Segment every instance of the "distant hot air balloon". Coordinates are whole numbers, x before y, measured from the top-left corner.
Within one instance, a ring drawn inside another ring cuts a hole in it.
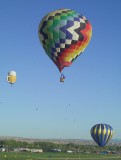
[[[113,135],[113,129],[110,125],[106,124],[97,124],[92,127],[90,132],[92,137],[97,144],[102,147],[106,145],[112,137]]]
[[[8,72],[7,80],[9,84],[10,82],[11,86],[13,84],[16,82],[16,72],[15,71],[12,71]]]
[[[61,9],[50,13],[45,16],[42,20],[39,25],[38,32],[40,41],[46,53],[49,57],[56,65],[58,68],[60,72],[65,68],[63,67],[69,67],[76,58],[84,51],[88,44],[91,38],[92,34],[92,27],[88,20],[87,20],[85,16],[83,16],[76,12],[72,10],[68,9]],[[65,78],[63,79],[62,75],[61,77],[63,82]]]

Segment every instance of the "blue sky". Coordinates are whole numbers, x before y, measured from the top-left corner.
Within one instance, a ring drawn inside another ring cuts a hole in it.
[[[0,136],[13,136],[39,138],[68,138],[91,139],[90,130],[93,125],[99,123],[105,123],[111,125],[115,132],[113,138],[121,138],[121,128],[120,124],[121,120],[121,45],[120,41],[121,33],[121,23],[120,19],[121,11],[121,0],[75,0],[64,0],[66,1],[59,0],[55,1],[45,0],[22,0],[18,1],[14,0],[1,0],[0,5],[0,83]],[[86,16],[92,25],[93,33],[92,38],[88,46],[81,56],[68,68],[64,69],[64,72],[66,79],[64,83],[59,83],[60,74],[57,68],[45,53],[39,41],[38,34],[38,26],[42,18],[48,13],[61,8],[68,8],[76,11]],[[6,81],[7,72],[15,69],[17,73],[17,83],[11,87]]]

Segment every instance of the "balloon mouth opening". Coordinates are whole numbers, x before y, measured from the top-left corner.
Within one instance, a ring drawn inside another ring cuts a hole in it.
[[[64,68],[64,67],[68,67],[73,63],[71,62],[65,62],[61,63],[63,62],[59,63],[61,62],[57,62],[55,63],[58,68],[60,72],[61,73]]]

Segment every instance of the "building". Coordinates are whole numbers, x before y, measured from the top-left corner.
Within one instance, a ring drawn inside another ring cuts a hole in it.
[[[31,152],[38,153],[42,153],[44,151],[41,149],[31,149]]]
[[[5,152],[6,151],[5,148],[0,148],[0,152]]]

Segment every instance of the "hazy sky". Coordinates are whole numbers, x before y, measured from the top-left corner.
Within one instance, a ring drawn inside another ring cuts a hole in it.
[[[0,0],[0,136],[14,136],[38,138],[68,138],[91,139],[90,134],[90,130],[93,125],[99,123],[105,123],[111,125],[115,132],[113,138],[121,138],[121,40],[121,0],[56,0],[7,0]],[[42,18],[48,13],[61,8],[68,8],[76,11],[86,16],[92,25],[93,33],[92,38],[88,46],[81,56],[68,68],[64,69],[64,72],[66,79],[64,83],[59,83],[60,74],[57,68],[45,53],[39,41],[38,34],[38,26]],[[17,73],[17,83],[11,87],[6,80],[7,72],[14,69]]]

